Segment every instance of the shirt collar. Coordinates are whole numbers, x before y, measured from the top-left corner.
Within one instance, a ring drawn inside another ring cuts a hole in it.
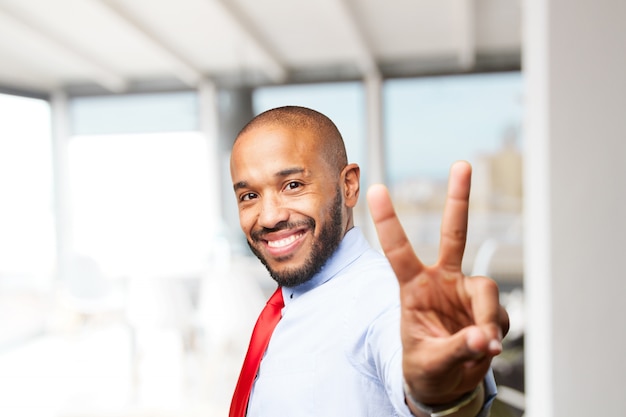
[[[352,227],[344,236],[338,247],[324,265],[321,270],[308,281],[295,287],[284,287],[282,288],[285,305],[287,305],[301,295],[327,282],[338,274],[342,270],[353,262],[363,253],[370,248],[359,227]]]

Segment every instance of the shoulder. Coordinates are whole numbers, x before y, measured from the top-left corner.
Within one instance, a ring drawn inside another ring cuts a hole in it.
[[[398,285],[395,275],[387,258],[379,252],[370,248],[359,256],[347,269],[352,281],[355,286],[362,289],[364,295],[371,294],[379,297],[389,292],[397,295]],[[384,294],[376,293],[376,289],[383,291]]]
[[[341,285],[343,289],[344,299],[349,308],[353,322],[359,323],[368,328],[374,319],[388,311],[399,307],[399,289],[396,277],[387,259],[379,252],[373,249],[369,249],[361,254],[356,260],[346,267]]]

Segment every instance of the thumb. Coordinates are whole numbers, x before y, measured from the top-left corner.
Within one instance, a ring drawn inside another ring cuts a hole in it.
[[[491,354],[490,345],[490,339],[486,333],[478,326],[473,325],[462,329],[449,337],[436,340],[438,355],[440,357],[442,370],[451,369],[468,362],[476,362]]]

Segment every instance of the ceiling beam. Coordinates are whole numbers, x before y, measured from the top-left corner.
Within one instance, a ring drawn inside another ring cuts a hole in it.
[[[0,11],[4,14],[7,19],[10,19],[24,31],[41,43],[50,45],[75,59],[82,65],[89,69],[93,76],[93,81],[105,89],[112,92],[121,92],[125,90],[126,86],[126,80],[119,74],[105,65],[89,52],[84,50],[75,44],[39,22],[34,17],[24,10],[19,10],[14,7],[10,7],[5,3],[0,3]]]
[[[264,57],[269,66],[266,75],[275,82],[280,83],[285,81],[288,75],[288,71],[276,52],[265,39],[254,23],[235,5],[235,2],[228,0],[215,0],[211,3],[221,8],[224,15],[228,16],[237,28],[244,36]]]
[[[185,57],[180,54],[175,48],[169,46],[162,35],[149,28],[138,19],[128,10],[116,1],[108,0],[92,0],[101,4],[107,9],[120,21],[138,34],[147,42],[160,52],[162,56],[174,66],[175,70],[175,76],[188,86],[194,88],[198,86],[200,82],[204,77],[202,71],[198,68]]]
[[[25,89],[11,85],[6,85],[0,82],[0,94],[4,94],[24,97],[45,100],[49,100],[50,96],[50,92],[46,92],[45,90],[35,90],[32,88]]]
[[[32,69],[40,64],[39,62],[27,61],[21,57],[9,56],[3,53],[2,61],[7,61],[7,66],[0,66],[0,93],[4,90],[14,90],[18,92],[23,90],[24,94],[18,93],[13,95],[23,95],[30,96],[29,92],[38,96],[46,96],[48,93],[63,87],[58,82],[47,75]]]
[[[365,31],[361,27],[358,22],[353,11],[348,4],[346,0],[334,0],[338,14],[344,23],[344,25],[349,31],[351,39],[354,49],[357,53],[357,65],[364,77],[370,76],[379,77],[380,73],[375,57],[365,35]]]

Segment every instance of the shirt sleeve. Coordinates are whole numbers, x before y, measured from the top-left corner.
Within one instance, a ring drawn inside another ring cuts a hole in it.
[[[495,381],[492,370],[490,369],[484,379],[485,396],[485,400],[481,409],[477,416],[478,417],[489,417],[492,404],[497,394],[497,390]],[[393,391],[394,398],[391,399],[400,416],[413,416],[406,403],[402,386],[402,382],[400,382],[400,388],[396,387]],[[401,374],[397,380],[402,381],[402,377]]]
[[[488,417],[490,414],[490,410],[494,400],[497,394],[497,388],[494,376],[492,369],[490,369],[486,376],[484,380],[485,396],[485,402],[481,411],[477,417]]]

